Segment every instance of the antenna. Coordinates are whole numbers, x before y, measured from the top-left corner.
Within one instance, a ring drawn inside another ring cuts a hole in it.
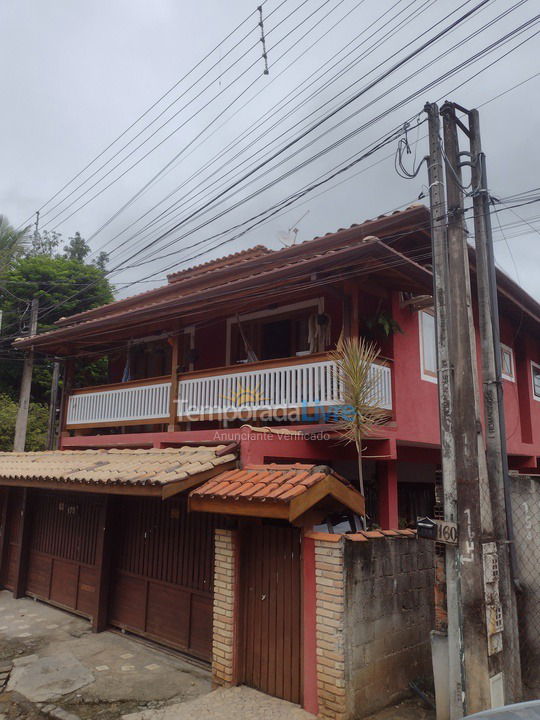
[[[298,226],[303,219],[309,214],[309,209],[286,231],[278,231],[278,238],[282,244],[286,247],[291,247],[295,245],[297,237],[299,230]]]

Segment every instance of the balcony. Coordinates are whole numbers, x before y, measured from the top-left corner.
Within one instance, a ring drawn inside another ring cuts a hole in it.
[[[278,415],[300,408],[331,407],[341,404],[342,392],[341,382],[334,362],[325,354],[273,360],[182,374],[177,380],[176,393],[171,393],[172,384],[169,376],[77,390],[69,396],[66,417],[66,429],[168,423],[207,420],[237,419],[250,420],[262,413],[274,412]],[[392,409],[391,369],[388,364],[374,364],[371,369],[376,378],[376,393],[379,405],[388,410]]]

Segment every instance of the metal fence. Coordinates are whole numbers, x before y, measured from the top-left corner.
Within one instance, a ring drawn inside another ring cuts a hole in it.
[[[535,699],[540,697],[540,476],[512,475],[512,511],[520,588],[517,599],[517,604],[524,699]]]

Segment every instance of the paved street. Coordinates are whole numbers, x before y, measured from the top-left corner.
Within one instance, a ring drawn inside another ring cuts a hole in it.
[[[86,620],[28,598],[13,600],[10,592],[0,591],[0,720],[40,720],[48,717],[57,720],[190,720],[195,716],[208,720],[252,720],[260,716],[268,720],[313,720],[313,716],[298,707],[246,687],[211,691],[209,671],[173,655],[121,634],[109,632],[93,634]],[[432,720],[433,716],[416,700],[411,700],[371,717],[368,720]]]

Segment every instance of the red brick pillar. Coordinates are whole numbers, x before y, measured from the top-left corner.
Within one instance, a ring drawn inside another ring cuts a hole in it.
[[[390,460],[377,463],[378,501],[378,521],[381,528],[385,530],[394,529],[398,529],[399,525],[398,508],[397,464],[396,460]]]
[[[212,671],[212,681],[214,686],[231,686],[237,683],[236,663],[237,659],[237,636],[238,626],[237,619],[238,597],[238,569],[239,565],[237,532],[232,530],[215,529],[215,553],[213,620]]]

